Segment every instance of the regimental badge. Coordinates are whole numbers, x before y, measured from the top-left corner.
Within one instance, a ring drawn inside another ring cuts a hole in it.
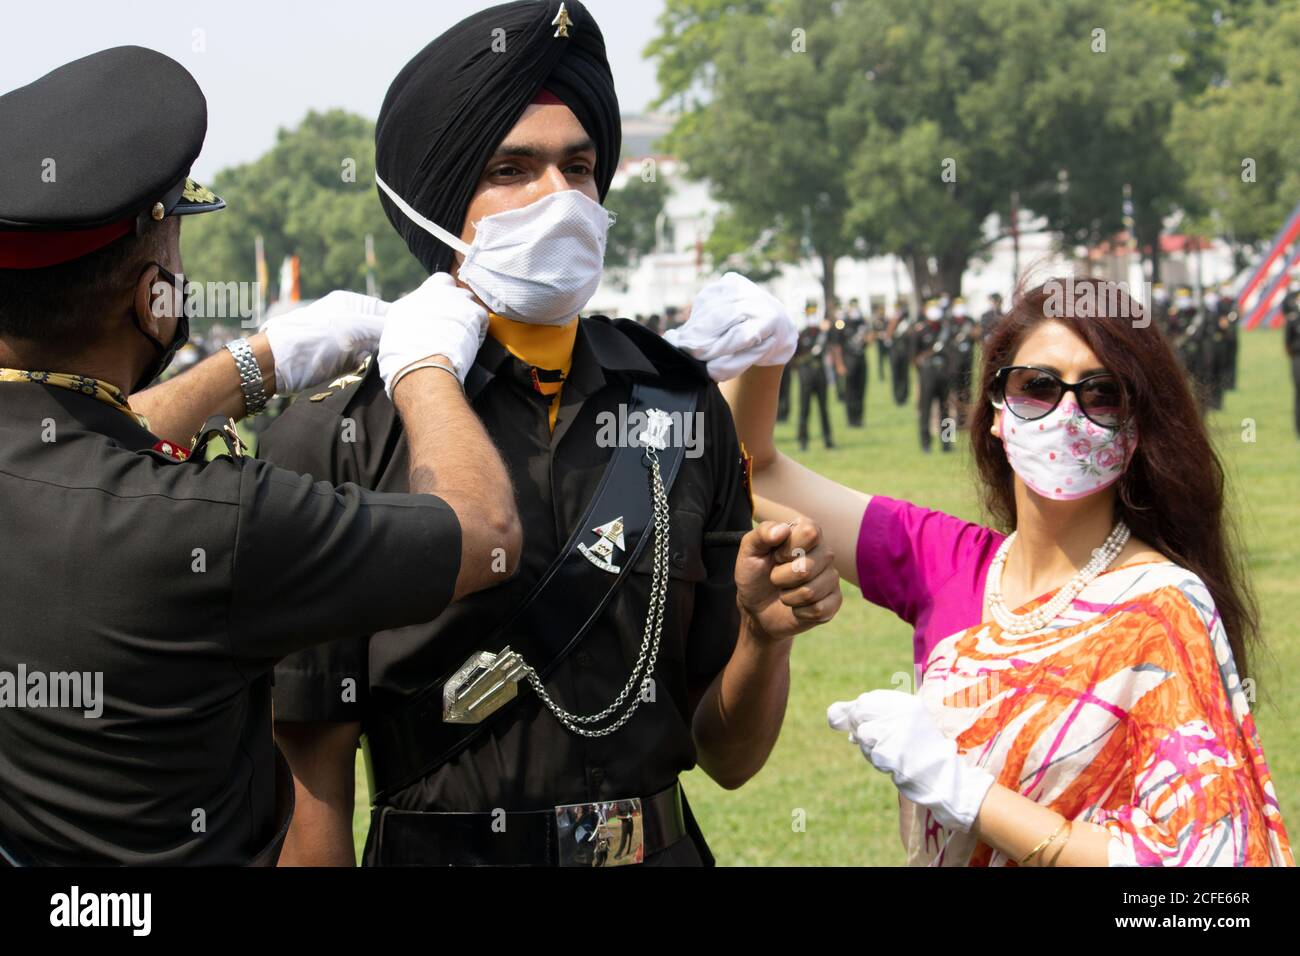
[[[614,548],[625,552],[624,529],[624,518],[620,516],[615,519],[592,529],[598,536],[596,543],[590,547],[585,544],[579,544],[578,549],[589,561],[603,570],[617,574],[622,569],[610,561],[614,554]]]
[[[567,11],[565,4],[561,3],[559,10],[551,25],[558,27],[553,37],[569,37],[569,27],[574,24]]]
[[[672,424],[671,415],[659,409],[648,409],[647,414],[647,424],[645,430],[638,436],[638,440],[641,445],[660,451],[667,449]]]
[[[153,445],[153,450],[177,461],[183,461],[187,460],[189,456],[189,452],[185,449],[174,443],[164,440],[160,440]]]

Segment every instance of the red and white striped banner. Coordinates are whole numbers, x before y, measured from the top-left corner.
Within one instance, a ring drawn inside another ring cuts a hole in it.
[[[1276,326],[1280,320],[1281,293],[1285,291],[1291,270],[1300,264],[1300,204],[1298,204],[1274,237],[1267,252],[1255,266],[1237,298],[1236,305],[1240,323],[1246,329],[1253,329],[1264,323]]]

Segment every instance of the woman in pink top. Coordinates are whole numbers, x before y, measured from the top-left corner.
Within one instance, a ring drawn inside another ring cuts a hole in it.
[[[996,527],[985,527],[910,503],[861,493],[809,470],[779,453],[772,442],[780,368],[755,366],[724,386],[741,437],[752,456],[758,519],[806,515],[821,524],[841,576],[915,627],[914,653],[923,677],[916,695],[879,689],[831,706],[828,716],[899,789],[909,862],[933,865],[1290,865],[1294,862],[1245,692],[1246,648],[1257,635],[1257,613],[1226,529],[1223,474],[1182,371],[1159,330],[1126,295],[1099,279],[1056,280],[1019,295],[985,347],[977,396],[968,418],[984,504]],[[753,311],[779,307],[755,289],[745,307]]]

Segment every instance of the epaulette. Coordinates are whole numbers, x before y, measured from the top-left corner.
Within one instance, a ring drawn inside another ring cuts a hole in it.
[[[330,402],[331,406],[341,407],[346,404],[351,391],[364,380],[372,364],[373,357],[368,355],[358,368],[333,380],[323,391],[310,395],[307,400],[312,403],[319,403],[342,396],[341,400],[342,404],[337,401]]]
[[[684,384],[699,385],[711,383],[706,364],[688,355],[665,340],[656,332],[630,319],[620,318],[607,321],[631,340],[634,344],[667,380],[681,380]]]

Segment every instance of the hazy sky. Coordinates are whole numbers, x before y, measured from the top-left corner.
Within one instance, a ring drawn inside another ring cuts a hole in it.
[[[205,146],[193,172],[202,182],[222,167],[255,158],[272,145],[277,128],[295,125],[308,110],[341,107],[374,118],[393,75],[423,46],[449,25],[496,0],[349,0],[219,0],[115,0],[77,0],[62,4],[5,3],[4,54],[0,59],[0,93],[24,85],[63,63],[101,49],[128,44],[147,46],[174,57],[193,73],[208,99],[209,125]],[[623,112],[640,112],[657,94],[654,65],[641,59],[643,49],[653,34],[664,0],[584,0],[602,26]],[[204,30],[206,52],[194,51],[194,30]]]

